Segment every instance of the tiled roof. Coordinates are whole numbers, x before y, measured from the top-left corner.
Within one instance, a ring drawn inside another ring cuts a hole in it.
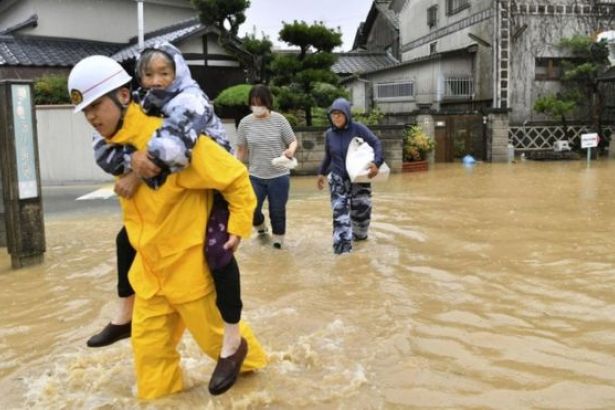
[[[157,43],[165,41],[171,43],[173,43],[189,36],[197,32],[205,29],[205,27],[201,24],[197,18],[192,18],[176,24],[145,34],[144,48]],[[130,45],[119,50],[111,56],[119,62],[135,58],[138,54],[139,46],[136,38],[133,38]]]
[[[396,63],[362,72],[364,75],[387,71],[393,68],[398,69],[396,68],[408,67],[419,63],[461,55],[473,54],[477,52],[478,47],[475,43],[468,46],[464,47],[431,54],[415,58],[414,59]]]
[[[111,55],[122,46],[119,44],[98,42],[94,41],[65,39],[42,37],[7,35],[0,35],[0,65],[29,66],[71,67],[83,58],[94,54]]]
[[[145,34],[144,39],[144,47],[146,48],[157,43],[165,41],[174,44],[181,40],[194,35],[198,33],[203,34],[212,32],[220,35],[219,29],[214,26],[205,26],[199,21],[198,16],[164,28],[151,32]],[[132,38],[129,45],[116,52],[112,57],[120,62],[132,59],[137,57],[139,50],[139,46],[136,38]],[[237,37],[231,40],[233,46],[242,51],[241,44]]]
[[[332,67],[332,71],[339,75],[350,74],[356,74],[380,69],[398,64],[398,63],[393,57],[386,53],[362,52],[350,52],[346,53],[336,53],[337,60]]]

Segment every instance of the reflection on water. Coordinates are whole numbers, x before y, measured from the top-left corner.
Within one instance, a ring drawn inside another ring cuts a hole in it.
[[[615,258],[613,254],[615,166],[604,160],[587,168],[584,162],[556,163],[480,164],[470,170],[457,164],[440,165],[425,173],[396,175],[374,189],[375,208],[369,241],[357,244],[353,254],[335,257],[331,251],[331,224],[327,193],[315,191],[315,178],[293,178],[286,250],[275,251],[257,237],[243,242],[239,256],[242,269],[245,314],[272,357],[268,369],[241,379],[228,394],[213,398],[206,388],[214,363],[203,357],[189,335],[182,344],[183,364],[190,388],[185,392],[150,404],[147,408],[398,408],[606,409],[615,407]],[[48,248],[44,265],[13,272],[6,252],[0,252],[0,302],[3,314],[0,329],[0,400],[3,408],[139,408],[133,397],[132,357],[128,340],[103,349],[86,349],[84,340],[106,323],[114,308],[114,236],[119,227],[119,216],[106,213],[46,221]]]

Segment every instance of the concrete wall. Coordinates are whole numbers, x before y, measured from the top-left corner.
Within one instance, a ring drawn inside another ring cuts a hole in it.
[[[299,165],[293,170],[293,174],[298,175],[315,175],[324,156],[324,138],[325,128],[311,128],[299,127],[294,130],[298,141],[298,148],[296,155]],[[370,126],[370,128],[380,139],[383,145],[384,157],[392,172],[399,172],[401,168],[402,156],[402,140],[405,126]]]
[[[470,0],[470,7],[452,15],[446,15],[446,1],[428,0],[412,0],[402,10],[399,17],[400,23],[400,40],[402,61],[407,61],[430,54],[429,47],[430,43],[437,41],[437,52],[463,48],[477,42],[468,36],[468,33],[477,35],[485,41],[491,43],[492,39],[488,15],[483,15],[479,13],[488,12],[493,6],[493,0]],[[438,5],[438,12],[437,25],[430,28],[427,23],[427,8]],[[466,23],[459,25],[462,21]]]
[[[43,184],[58,184],[67,182],[90,181],[111,181],[112,177],[106,174],[95,164],[91,144],[91,137],[94,131],[92,127],[87,123],[83,114],[72,114],[72,106],[36,106],[36,112],[41,178]]]
[[[36,112],[41,178],[43,185],[83,182],[112,182],[112,177],[101,171],[95,163],[91,146],[92,129],[82,114],[72,114],[72,106],[36,106]],[[296,153],[299,165],[293,172],[297,175],[315,175],[324,156],[324,136],[325,128],[303,128],[295,128],[299,148]],[[402,140],[405,126],[397,125],[395,126],[377,126],[369,128],[382,140],[385,159],[393,172],[397,172],[401,169],[402,149]],[[223,121],[232,145],[236,143],[236,131],[233,121]]]
[[[112,177],[104,173],[95,163],[91,146],[91,137],[94,133],[93,129],[86,121],[83,114],[72,114],[72,106],[64,105],[57,106],[36,106],[36,112],[41,178],[43,184],[58,184],[82,182],[98,182],[113,181]],[[236,132],[234,122],[223,120],[230,142],[234,146],[236,142]]]
[[[509,115],[507,111],[500,112],[488,113],[487,126],[487,130],[489,141],[489,145],[487,154],[488,158],[491,162],[506,162],[508,159],[507,147],[509,142],[508,133],[509,135]]]
[[[137,3],[133,0],[21,0],[14,2],[7,2],[7,6],[0,6],[0,29],[4,29],[24,21],[33,14],[38,14],[38,23],[36,27],[24,28],[18,33],[25,34],[66,38],[75,38],[111,42],[127,42],[129,38],[137,36]],[[145,33],[197,16],[195,11],[188,0],[144,0],[144,25]]]
[[[543,121],[550,118],[533,111],[533,106],[538,97],[548,94],[554,94],[562,90],[562,84],[558,81],[535,81],[536,58],[561,57],[566,57],[570,53],[559,47],[560,39],[577,35],[585,35],[593,33],[596,29],[597,18],[575,14],[529,13],[515,13],[513,30],[520,33],[512,44],[511,55],[510,81],[514,86],[510,88],[509,105],[512,110],[510,119],[511,123],[520,124],[526,121]],[[575,114],[570,116],[569,121],[587,118],[588,114],[586,110],[578,110]]]

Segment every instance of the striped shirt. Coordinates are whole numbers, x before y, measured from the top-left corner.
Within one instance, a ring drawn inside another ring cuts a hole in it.
[[[237,144],[247,146],[249,153],[249,173],[257,178],[270,179],[289,174],[289,169],[273,166],[271,162],[274,158],[281,156],[291,143],[296,139],[293,131],[290,125],[284,116],[272,110],[267,118],[258,118],[251,114],[243,118],[240,122],[237,132]]]

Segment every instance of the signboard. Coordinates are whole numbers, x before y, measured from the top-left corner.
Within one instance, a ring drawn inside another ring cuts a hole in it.
[[[38,197],[38,191],[34,145],[34,140],[30,86],[27,84],[12,84],[11,87],[15,143],[15,151],[17,170],[18,187],[19,199],[26,199]]]
[[[598,145],[598,134],[596,133],[589,133],[585,134],[581,134],[581,148],[588,148],[597,147]]]

